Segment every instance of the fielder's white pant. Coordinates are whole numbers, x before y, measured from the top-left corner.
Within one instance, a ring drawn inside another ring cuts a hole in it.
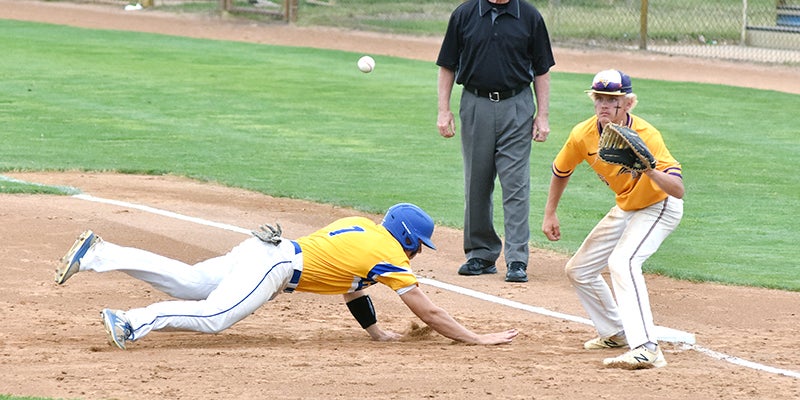
[[[173,329],[215,333],[226,329],[249,315],[278,294],[295,286],[302,270],[302,254],[294,242],[284,239],[279,246],[265,243],[253,236],[236,246],[227,254],[191,265],[140,249],[119,246],[105,241],[100,242],[81,259],[80,271],[92,270],[98,272],[121,271],[150,284],[155,288],[183,301],[164,301],[142,308],[131,309],[125,313],[134,331],[129,340],[140,339],[152,330]]]
[[[565,268],[566,275],[573,285],[584,308],[589,315],[601,337],[608,337],[624,330],[629,346],[635,348],[647,342],[657,343],[649,298],[642,270],[643,263],[656,251],[671,232],[678,226],[683,214],[683,200],[672,197],[646,208],[634,211],[624,211],[615,205],[599,222],[589,234],[575,254],[568,262]],[[609,269],[616,301],[607,283],[600,274],[607,265]]]

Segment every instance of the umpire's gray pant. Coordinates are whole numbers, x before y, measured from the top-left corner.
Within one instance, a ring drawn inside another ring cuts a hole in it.
[[[505,258],[506,263],[517,261],[528,263],[530,188],[530,159],[533,116],[535,112],[532,90],[528,89],[513,97],[497,102],[463,91],[460,104],[461,133],[465,183],[464,251],[467,259],[476,257],[495,262],[503,249],[503,245],[493,226],[493,196],[495,178],[499,177],[502,193],[504,218]]]

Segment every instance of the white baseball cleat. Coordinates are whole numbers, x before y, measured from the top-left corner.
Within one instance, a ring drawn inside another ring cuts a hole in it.
[[[617,357],[604,359],[603,363],[606,367],[613,368],[632,369],[630,370],[638,369],[659,368],[668,365],[659,346],[654,353],[642,345]]]
[[[55,276],[55,282],[60,285],[66,282],[69,278],[80,270],[80,261],[87,251],[98,243],[102,241],[100,237],[94,234],[91,230],[87,230],[80,235],[66,254],[60,259],[61,265],[56,269]]]
[[[590,340],[584,343],[584,348],[587,350],[593,350],[615,348],[626,347],[628,343],[624,335],[614,335],[609,337],[598,337]]]
[[[121,349],[126,350],[125,341],[130,339],[133,332],[133,330],[128,319],[123,311],[118,310],[102,309],[101,315],[108,339],[109,343],[114,345]]]

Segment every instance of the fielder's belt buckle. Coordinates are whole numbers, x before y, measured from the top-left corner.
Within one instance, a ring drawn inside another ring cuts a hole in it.
[[[488,98],[493,102],[499,102],[500,100],[500,92],[496,91],[494,92],[489,92],[488,94]]]

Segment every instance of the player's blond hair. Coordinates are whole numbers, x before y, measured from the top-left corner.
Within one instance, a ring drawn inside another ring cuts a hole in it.
[[[629,111],[632,111],[638,103],[638,99],[636,94],[634,93],[629,93],[624,95],[625,98],[629,100],[631,105]],[[597,93],[591,92],[587,93],[587,94],[593,101],[597,101],[596,100]]]

